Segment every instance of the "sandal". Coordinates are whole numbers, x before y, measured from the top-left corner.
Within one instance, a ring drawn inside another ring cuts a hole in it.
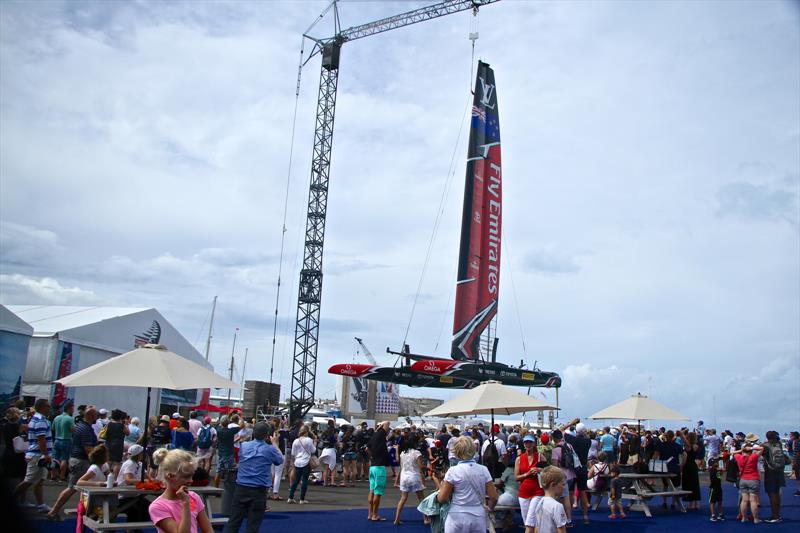
[[[608,516],[609,519],[613,520],[617,519],[617,515],[615,514],[613,514]]]

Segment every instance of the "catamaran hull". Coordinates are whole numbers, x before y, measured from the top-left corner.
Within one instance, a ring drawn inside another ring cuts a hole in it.
[[[481,363],[439,360],[426,360],[413,363],[410,368],[414,371],[425,373],[435,376],[454,378],[480,382],[488,380],[495,380],[507,385],[514,386],[543,387],[548,388],[561,386],[561,378],[557,373],[517,368],[500,363]]]
[[[363,364],[337,364],[330,367],[328,371],[331,374],[340,375],[353,378],[360,378],[415,387],[451,388],[468,389],[477,386],[479,382],[472,380],[443,375],[433,375],[426,373],[413,371],[408,367],[385,367]]]

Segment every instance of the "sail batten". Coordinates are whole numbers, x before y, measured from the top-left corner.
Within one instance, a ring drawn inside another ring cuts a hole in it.
[[[451,358],[458,360],[477,360],[480,354],[479,347],[480,337],[496,314],[499,293],[500,273],[500,249],[502,222],[502,186],[501,153],[497,96],[493,71],[487,63],[479,62],[475,86],[467,163],[459,256]]]

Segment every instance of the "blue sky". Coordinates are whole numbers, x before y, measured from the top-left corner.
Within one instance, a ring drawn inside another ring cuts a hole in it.
[[[798,188],[800,184],[800,26],[796,2],[502,2],[481,9],[476,54],[495,68],[503,143],[504,205],[502,294],[499,311],[500,360],[513,364],[524,358],[565,377],[560,397],[564,417],[583,416],[641,390],[689,416],[731,427],[796,429],[800,422],[800,252],[798,233]],[[289,199],[275,372],[288,390],[294,314],[320,60],[316,58],[303,69],[293,159],[289,159],[300,36],[326,7],[326,2],[3,2],[0,6],[0,302],[155,306],[202,350],[212,296],[220,296],[211,362],[225,369],[235,326],[241,329],[236,351],[249,347],[248,378],[265,379],[268,373],[286,183]],[[353,360],[354,336],[362,337],[377,357],[403,340],[440,200],[444,195],[442,218],[408,338],[414,351],[445,354],[449,343],[466,138],[458,133],[469,100],[472,14],[462,13],[345,44],[343,49],[333,149],[318,368]],[[341,2],[340,15],[344,28],[418,7],[427,2]],[[319,396],[333,397],[336,380],[321,370],[316,384]],[[311,33],[322,38],[333,32],[327,17]],[[404,394],[448,397],[448,393],[406,389]]]

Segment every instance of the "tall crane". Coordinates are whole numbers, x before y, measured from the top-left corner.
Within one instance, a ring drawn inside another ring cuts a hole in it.
[[[341,48],[344,43],[420,22],[467,10],[477,11],[480,7],[500,0],[447,0],[425,7],[346,29],[340,30],[336,0],[332,1],[326,12],[333,6],[336,34],[330,37],[319,39],[303,34],[315,44],[305,63],[317,54],[321,55],[321,70],[318,96],[306,223],[303,266],[300,272],[292,373],[291,395],[288,401],[291,421],[302,418],[314,404],[314,398],[323,272],[322,263],[335,109]]]

